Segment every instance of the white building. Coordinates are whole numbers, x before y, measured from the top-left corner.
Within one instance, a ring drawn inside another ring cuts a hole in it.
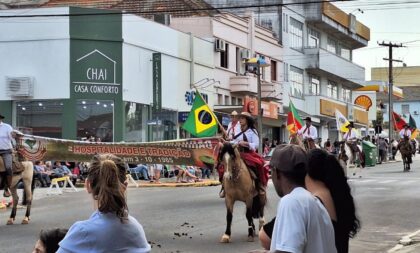
[[[0,93],[0,103],[1,113],[6,116],[6,122],[10,122],[16,127],[33,134],[72,139],[94,136],[106,141],[141,141],[183,138],[184,134],[180,129],[180,112],[189,112],[194,90],[191,86],[198,81],[205,79],[213,79],[214,67],[214,54],[213,43],[137,16],[118,13],[114,15],[88,15],[93,13],[97,14],[104,10],[69,7],[49,8],[0,11],[0,16],[24,15],[65,14],[60,17],[23,17],[9,18],[4,22],[0,22]],[[203,93],[213,107],[213,87],[208,87]]]
[[[234,110],[239,112],[246,110],[257,116],[257,78],[245,65],[246,60],[253,57],[263,57],[270,66],[264,68],[261,77],[262,102],[263,114],[263,138],[279,139],[281,134],[281,126],[285,123],[280,120],[279,113],[283,111],[281,102],[282,96],[282,54],[283,50],[270,30],[256,25],[254,15],[250,13],[243,17],[227,13],[223,13],[212,17],[180,17],[171,19],[171,27],[191,33],[204,39],[214,41],[214,62],[215,68],[214,77],[217,82],[214,86],[216,94],[214,98],[214,108],[216,112],[230,113]]]

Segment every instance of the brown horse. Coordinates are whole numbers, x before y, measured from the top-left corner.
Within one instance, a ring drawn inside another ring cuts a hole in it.
[[[22,224],[28,224],[30,219],[30,215],[32,198],[32,189],[31,189],[33,177],[33,163],[29,161],[25,161],[21,164],[25,168],[20,174],[13,175],[10,190],[12,194],[13,201],[13,205],[9,220],[7,221],[7,225],[13,225],[15,220],[19,198],[17,192],[17,186],[20,180],[22,180],[24,185],[24,189],[26,194],[26,205],[27,203],[26,213],[24,219],[22,220]],[[2,185],[4,180],[6,180],[5,171],[5,167],[2,159],[0,157],[0,185]]]
[[[402,140],[398,145],[397,147],[401,154],[403,160],[403,164],[404,168],[403,171],[405,172],[411,170],[410,165],[412,162],[412,147],[408,139],[409,138]]]
[[[222,148],[221,153],[220,151],[221,162],[225,169],[223,179],[223,183],[225,191],[225,202],[227,210],[227,217],[226,215],[227,223],[226,230],[220,242],[227,243],[231,241],[231,226],[233,215],[233,209],[235,201],[241,201],[245,203],[246,207],[246,216],[248,223],[248,241],[254,241],[255,232],[255,226],[253,222],[253,218],[259,218],[259,229],[264,225],[264,208],[266,201],[266,195],[259,195],[250,172],[243,160],[242,160],[238,149],[227,142]]]
[[[306,148],[303,142],[302,138],[295,133],[290,135],[289,143],[292,144],[300,146],[303,150],[306,150]]]

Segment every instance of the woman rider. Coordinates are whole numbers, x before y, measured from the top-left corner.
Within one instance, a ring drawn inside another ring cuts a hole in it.
[[[241,132],[234,136],[230,143],[233,144],[238,145],[242,160],[244,161],[246,165],[254,171],[257,177],[256,183],[256,187],[260,194],[264,194],[268,179],[268,175],[264,172],[264,159],[256,152],[259,146],[259,138],[258,133],[255,126],[255,121],[249,112],[242,112],[239,116],[239,121],[241,129]],[[224,193],[223,188],[219,196],[224,198]]]

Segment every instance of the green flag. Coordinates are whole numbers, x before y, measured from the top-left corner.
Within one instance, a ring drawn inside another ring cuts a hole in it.
[[[189,132],[191,134],[197,137],[209,137],[214,136],[217,132],[218,127],[217,126],[217,120],[214,114],[198,92],[196,90],[196,95],[193,103],[191,111],[189,114],[187,119],[183,125],[182,128]]]
[[[416,123],[412,116],[411,115],[410,113],[409,122],[409,127],[412,129],[417,129]]]

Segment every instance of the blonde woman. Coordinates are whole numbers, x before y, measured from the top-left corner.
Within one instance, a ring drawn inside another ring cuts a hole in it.
[[[142,227],[137,220],[128,214],[128,209],[125,195],[126,191],[126,169],[123,160],[111,154],[104,155],[95,155],[90,165],[85,185],[88,193],[91,194],[95,210],[88,220],[76,222],[69,230],[66,236],[60,243],[58,253],[71,252],[108,252],[147,253],[151,251],[151,247],[147,242],[144,231]]]

